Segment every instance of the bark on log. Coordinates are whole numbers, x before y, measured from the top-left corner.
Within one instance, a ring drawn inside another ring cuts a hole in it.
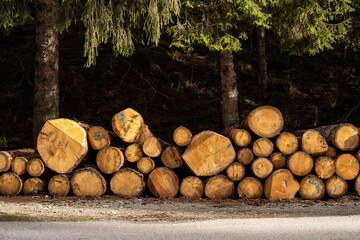
[[[223,136],[212,131],[204,131],[194,136],[191,142],[184,153],[182,157],[189,168],[196,176],[212,176],[224,170],[235,158],[235,151],[229,139]]]
[[[14,155],[6,151],[1,151],[0,154],[0,172],[5,172],[9,171],[10,167],[11,167],[11,163],[13,159]]]
[[[275,169],[280,169],[285,168],[286,164],[286,159],[287,159],[285,155],[279,152],[277,152],[273,153],[270,157],[270,160],[272,163]]]
[[[172,170],[165,167],[159,167],[155,169],[149,174],[148,181],[148,186],[150,190],[156,197],[165,198],[170,198],[175,197],[179,190],[179,181],[177,176]]]
[[[136,162],[140,160],[142,158],[143,154],[142,150],[141,145],[135,143],[130,145],[125,149],[125,158],[130,162]]]
[[[337,175],[345,180],[352,180],[356,178],[358,176],[359,172],[359,163],[357,159],[352,155],[347,153],[345,153],[340,155],[335,159],[336,173]]]
[[[203,196],[204,192],[204,184],[200,178],[193,176],[188,176],[182,180],[180,187],[180,194],[183,196],[190,198],[200,198]]]
[[[327,194],[331,197],[336,198],[343,196],[347,192],[348,186],[347,182],[342,178],[338,176],[335,175],[326,181],[326,190]]]
[[[137,169],[144,174],[147,174],[151,172],[155,167],[155,162],[149,157],[144,157],[137,161]]]
[[[30,148],[27,148],[23,149],[19,149],[6,151],[9,153],[14,157],[23,157],[27,159],[38,158],[40,158],[40,156],[36,149]]]
[[[242,179],[238,185],[237,190],[238,194],[240,198],[247,198],[252,199],[261,198],[263,194],[263,184],[257,179],[253,177],[247,177],[243,179]]]
[[[17,157],[13,159],[11,163],[11,171],[16,174],[20,176],[21,175],[25,174],[26,172],[28,160],[26,158],[22,157]]]
[[[234,193],[235,188],[234,184],[230,179],[223,175],[216,175],[207,180],[206,184],[205,185],[205,194],[208,198],[213,199],[222,199],[232,197]]]
[[[124,156],[120,148],[109,146],[104,148],[99,151],[96,157],[96,162],[98,167],[100,171],[106,174],[110,174],[114,173],[120,169],[124,164]]]
[[[264,187],[264,192],[266,196],[269,200],[273,200],[290,199],[295,198],[295,194],[299,191],[300,186],[299,184],[294,178],[292,174],[289,170],[285,169],[280,169],[275,171],[271,174],[271,175],[266,181]]]
[[[315,160],[315,171],[318,176],[323,179],[328,179],[334,175],[336,171],[335,161],[331,158],[326,156],[321,156]]]
[[[46,170],[44,163],[41,159],[37,158],[34,158],[29,161],[26,167],[26,169],[29,175],[33,177],[37,177],[41,176],[45,174],[45,170]]]
[[[164,149],[161,155],[161,160],[165,167],[167,167],[173,169],[181,167],[183,164],[183,160],[181,156],[182,155],[182,151],[179,147],[172,145],[170,145]]]
[[[102,175],[94,168],[90,167],[86,167],[77,170],[72,177],[70,182],[72,191],[75,196],[100,196],[104,194],[106,190],[106,182]]]
[[[325,185],[324,183],[321,179],[314,175],[308,175],[302,179],[300,183],[300,188],[299,192],[301,197],[305,199],[312,200],[317,200],[321,199],[324,195],[325,191]]]
[[[283,132],[277,137],[276,142],[276,146],[279,150],[279,151],[285,155],[289,155],[297,151],[298,147],[298,141],[297,137],[293,134],[288,132]]]
[[[228,178],[233,181],[239,181],[244,177],[245,173],[245,168],[243,164],[238,162],[233,162],[227,167],[226,172]]]
[[[145,182],[143,174],[133,169],[129,168],[123,168],[125,169],[121,169],[115,173],[111,179],[110,184],[110,188],[112,192],[116,195],[126,197],[135,197],[140,196],[143,191],[145,187]]]
[[[182,126],[178,126],[180,127],[176,128],[173,134],[173,139],[176,145],[181,146],[179,147],[184,147],[188,145],[191,141],[192,137],[192,133],[191,132],[188,128]]]
[[[142,149],[145,154],[150,157],[155,158],[161,155],[162,149],[162,147],[159,139],[155,137],[148,137],[145,141],[142,146]]]
[[[23,183],[19,176],[17,174],[10,172],[6,173],[5,173],[0,176],[0,193],[6,196],[15,196],[19,194],[22,189],[23,185]]]
[[[45,181],[42,180],[38,178],[28,178],[24,183],[23,189],[24,195],[40,195],[45,194],[45,189],[46,185]]]
[[[110,146],[112,143],[111,134],[112,133],[100,126],[94,126],[89,128],[88,133],[87,131],[89,145],[95,150],[99,150],[106,147]]]
[[[269,159],[265,158],[257,158],[252,162],[251,169],[253,173],[257,178],[262,178],[260,179],[266,178],[272,173],[273,169],[273,165],[271,161]]]
[[[241,147],[245,147],[248,146],[251,142],[251,136],[249,132],[244,129],[238,129],[233,128],[229,129],[227,134],[225,135],[228,136],[237,146]]]
[[[321,154],[325,153],[328,149],[328,145],[324,137],[317,131],[313,129],[311,129],[304,131],[300,136],[302,137],[300,138],[301,146],[302,150],[310,154]],[[299,136],[297,132],[293,133],[297,136]]]
[[[54,175],[50,180],[48,184],[48,190],[50,194],[51,195],[55,197],[64,197],[69,193],[70,189],[70,181],[66,175],[64,174],[56,174],[58,175]]]
[[[237,160],[244,165],[248,165],[251,164],[254,159],[254,155],[251,149],[246,147],[238,150],[237,155]]]
[[[58,173],[69,173],[83,161],[88,151],[87,134],[84,128],[83,128],[77,123],[71,120],[62,118],[60,119],[49,120],[46,122],[38,136],[37,143],[37,149],[42,159],[48,168]]]
[[[299,176],[304,176],[310,173],[314,165],[312,157],[307,153],[302,151],[298,151],[288,157],[288,161],[287,163],[288,167],[293,174]]]
[[[273,144],[269,139],[265,138],[260,138],[256,140],[255,140],[253,144],[252,149],[253,153],[258,157],[268,157],[272,153],[274,149],[274,145]]]

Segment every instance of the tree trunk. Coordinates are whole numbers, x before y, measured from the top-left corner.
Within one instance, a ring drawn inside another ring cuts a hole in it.
[[[36,40],[35,63],[34,92],[33,128],[33,139],[35,144],[39,132],[46,121],[52,119],[59,117],[59,41],[57,32],[55,30],[55,25],[57,20],[58,8],[57,1],[47,0],[36,0]]]
[[[268,82],[267,64],[266,59],[266,52],[265,33],[265,27],[263,26],[258,26],[257,29],[257,38],[258,68],[258,83],[262,91],[266,91]]]
[[[234,64],[233,55],[231,51],[229,51],[224,53],[220,54],[220,67],[221,89],[222,95],[221,99],[222,111],[222,116],[223,124],[225,129],[232,128],[239,128],[239,122],[238,99],[238,91],[236,75]]]

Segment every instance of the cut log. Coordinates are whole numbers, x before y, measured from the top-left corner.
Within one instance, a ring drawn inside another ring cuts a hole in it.
[[[331,146],[330,145],[328,149],[324,154],[324,156],[326,156],[334,159],[337,155],[337,152],[335,148]]]
[[[77,123],[71,120],[62,118],[60,119],[48,120],[43,127],[37,138],[37,149],[47,167],[57,173],[69,173],[83,161],[88,151],[87,136],[86,130]]]
[[[268,157],[272,153],[274,149],[274,145],[273,144],[269,139],[265,138],[260,138],[256,140],[255,140],[253,144],[252,149],[253,153],[258,157]]]
[[[279,152],[277,152],[273,153],[270,157],[270,160],[272,163],[275,169],[278,169],[285,168],[286,164],[286,159],[287,159],[285,155]]]
[[[336,173],[337,175],[345,180],[352,180],[356,178],[358,176],[359,172],[359,163],[357,159],[351,154],[347,153],[345,153],[340,155],[335,159]]]
[[[99,150],[103,148],[107,147],[111,145],[111,139],[110,132],[107,131],[107,130],[100,126],[92,126],[94,127],[90,127],[87,133],[88,135],[88,141],[90,146],[95,150]]]
[[[206,184],[205,185],[205,194],[208,198],[213,199],[222,199],[232,197],[234,193],[235,188],[234,184],[230,179],[223,175],[216,175],[207,180]]]
[[[51,195],[55,197],[64,197],[69,193],[70,189],[70,182],[68,178],[65,174],[57,174],[59,175],[54,175],[50,180],[48,184],[48,190],[50,194]]]
[[[301,138],[300,138],[302,150],[308,153],[309,154],[321,154],[325,153],[328,149],[328,145],[324,137],[317,131],[313,129],[309,129],[302,133]],[[297,135],[296,131],[294,134]]]
[[[28,163],[26,169],[29,175],[33,177],[38,177],[44,175],[45,171],[45,167],[44,163],[41,159],[37,158],[33,159],[31,159]]]
[[[243,179],[242,179],[238,185],[237,190],[238,194],[240,198],[247,198],[252,199],[261,198],[263,194],[263,184],[257,179],[253,177],[247,177]]]
[[[262,178],[260,179],[266,178],[272,173],[273,169],[273,165],[271,161],[269,159],[265,158],[257,158],[252,162],[251,169],[253,173],[257,178]]]
[[[338,176],[335,175],[326,181],[326,190],[327,194],[331,197],[336,198],[343,196],[347,192],[348,186],[347,182],[342,178]]]
[[[237,160],[244,165],[248,165],[251,164],[254,159],[254,155],[251,149],[246,147],[238,150],[237,155]]]
[[[226,169],[229,164],[235,159],[236,154],[234,149],[229,139],[223,136],[212,131],[204,131],[194,136],[191,142],[188,146],[182,157],[189,168],[196,176],[212,176]]]
[[[5,172],[9,171],[10,167],[11,167],[11,163],[13,159],[14,156],[8,152],[4,151],[0,151],[0,172]]]
[[[180,187],[180,194],[183,196],[190,198],[200,198],[203,196],[204,192],[204,184],[200,178],[193,176],[188,176],[182,180]]]
[[[244,129],[237,129],[231,128],[233,129],[229,129],[227,134],[226,134],[236,145],[240,147],[244,147],[248,146],[251,142],[251,136],[249,132]]]
[[[238,162],[234,162],[228,166],[226,170],[226,173],[229,179],[231,179],[233,181],[239,181],[244,177],[245,173],[245,168],[243,164]]]
[[[271,174],[271,175],[266,181],[264,187],[264,192],[266,196],[269,200],[273,200],[290,199],[295,198],[296,193],[298,192],[300,187],[299,183],[295,180],[292,174],[289,170],[285,169],[279,169],[275,171]]]
[[[154,158],[159,157],[162,151],[162,147],[159,139],[155,137],[148,137],[145,141],[142,146],[142,149],[145,154],[150,157]]]
[[[181,156],[182,155],[182,151],[179,147],[172,145],[170,145],[164,149],[161,155],[161,160],[165,167],[167,167],[173,169],[181,167],[183,164],[183,160]]]
[[[181,126],[180,126],[174,131],[173,135],[173,139],[176,145],[180,146],[181,147],[187,146],[191,141],[192,137],[192,133],[191,132],[188,128]]]
[[[149,157],[144,157],[137,161],[137,169],[144,174],[147,174],[151,172],[155,167],[155,162]]]
[[[125,149],[125,158],[130,162],[136,162],[142,158],[143,154],[141,147],[141,145],[135,143],[130,145]]]
[[[304,177],[300,183],[300,188],[299,192],[301,197],[305,199],[312,200],[317,200],[321,199],[324,195],[325,191],[325,185],[323,181],[321,179],[314,175],[306,175],[308,176]]]
[[[298,141],[297,137],[293,134],[288,132],[283,132],[277,137],[276,142],[276,146],[282,154],[289,155],[297,151],[298,147]]]
[[[149,174],[148,181],[148,187],[153,194],[157,197],[164,198],[170,198],[175,197],[178,192],[179,188],[179,181],[177,176],[172,170],[165,167],[159,167],[155,169]]]
[[[304,176],[310,173],[314,165],[312,157],[307,153],[302,151],[298,151],[288,157],[288,161],[287,163],[288,167],[293,174],[299,176]]]
[[[323,179],[328,179],[334,175],[336,171],[335,162],[332,158],[326,156],[322,156],[318,158],[317,158],[315,162],[315,171],[318,176]]]
[[[104,148],[99,151],[96,157],[96,161],[97,165],[101,172],[105,173],[106,174],[111,174],[119,170],[124,164],[124,156],[120,148],[109,146]]]
[[[25,174],[26,172],[27,165],[28,161],[26,158],[22,157],[17,157],[13,159],[11,163],[11,171],[16,174],[20,176],[21,175]]]
[[[145,187],[145,182],[143,174],[133,169],[129,168],[123,168],[125,169],[121,169],[115,173],[111,179],[110,184],[110,188],[111,190],[115,195],[127,197],[135,197],[140,196],[143,191]]]
[[[271,138],[279,134],[283,127],[284,122],[283,117],[281,113],[277,108],[270,106],[262,106],[257,108],[250,112],[245,121],[245,126],[251,130],[252,132],[261,137],[266,138]]]
[[[39,153],[35,150],[37,149],[30,148],[27,148],[23,149],[19,149],[6,151],[11,155],[14,157],[12,158],[19,157],[23,157],[27,159],[38,158],[40,157]]]
[[[24,183],[23,189],[24,195],[41,195],[45,193],[45,189],[46,185],[45,181],[42,180],[38,178],[28,178]]]
[[[9,173],[5,173],[0,176],[0,193],[6,196],[15,196],[19,194],[22,189],[23,185],[23,183],[19,176],[17,174],[10,172]]]
[[[70,182],[72,191],[75,196],[100,196],[104,194],[106,190],[106,182],[104,178],[95,168],[90,167],[86,167],[77,170],[72,177]]]
[[[360,195],[360,175],[356,178],[355,185],[355,189],[357,194]]]

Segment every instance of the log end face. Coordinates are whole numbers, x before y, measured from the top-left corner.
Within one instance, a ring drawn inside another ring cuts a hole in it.
[[[112,119],[112,126],[113,130],[117,136],[121,138],[124,142],[129,143],[133,143],[140,137],[142,128],[144,123],[142,116],[137,112],[130,108],[128,108],[114,115]]]
[[[248,116],[246,122],[251,131],[257,135],[261,137],[267,138],[271,138],[277,135],[281,132],[284,123],[282,114],[277,108],[270,106],[262,106],[253,110]]]

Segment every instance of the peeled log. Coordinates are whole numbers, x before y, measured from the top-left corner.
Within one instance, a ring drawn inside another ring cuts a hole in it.
[[[299,191],[300,186],[299,184],[294,178],[290,171],[286,169],[281,169],[274,171],[271,175],[266,181],[264,187],[264,192],[266,196],[269,200],[273,200],[290,199],[295,198],[296,193]]]
[[[281,113],[277,108],[270,106],[262,106],[257,108],[250,112],[245,121],[245,126],[249,128],[252,132],[261,137],[266,138],[271,138],[279,134],[283,127],[284,122],[283,121],[283,117]]]
[[[289,155],[297,151],[298,147],[298,141],[297,137],[293,134],[288,132],[283,132],[277,137],[276,141],[276,145],[280,152],[286,155]]]
[[[174,131],[173,135],[173,139],[176,145],[180,146],[181,147],[187,146],[190,142],[192,138],[192,134],[190,130],[188,128],[181,126],[180,126]]]
[[[37,149],[42,159],[48,168],[58,173],[69,173],[83,161],[88,151],[87,136],[86,130],[77,123],[68,119],[61,118],[61,119],[48,120],[43,127],[37,138]]]
[[[327,180],[326,183],[326,191],[328,195],[334,198],[337,198],[343,196],[347,192],[348,186],[347,182],[345,180],[338,176],[334,175],[334,176]]]
[[[321,199],[324,195],[325,191],[325,185],[323,181],[321,179],[314,175],[306,175],[308,176],[304,177],[300,183],[300,188],[299,192],[301,197],[305,199],[313,200],[317,200]]]
[[[91,167],[85,167],[87,168],[82,168],[77,170],[72,177],[70,183],[71,181],[71,187],[72,191],[75,196],[100,196],[104,194],[106,190],[106,182],[102,175],[95,169]]]
[[[23,157],[16,157],[16,158],[12,160],[11,165],[11,171],[16,174],[18,175],[22,175],[27,172],[26,171],[28,160]]]
[[[193,176],[188,176],[182,180],[180,187],[180,194],[183,196],[190,198],[200,198],[203,196],[204,192],[204,184],[200,178]]]
[[[302,150],[310,154],[321,154],[325,153],[328,149],[328,145],[324,137],[317,131],[313,129],[309,129],[311,130],[306,130],[301,136],[301,144]]]
[[[323,179],[328,179],[334,175],[336,171],[335,161],[332,158],[324,156],[320,156],[322,157],[317,158],[315,162],[315,171],[318,176]]]
[[[172,145],[164,149],[161,155],[161,160],[165,167],[167,167],[173,169],[181,167],[183,164],[183,160],[181,156],[182,152],[180,148],[176,146]]]
[[[44,194],[46,185],[45,181],[42,180],[38,178],[28,178],[24,183],[23,189],[24,195],[37,195]]]
[[[142,146],[143,152],[148,156],[154,158],[159,157],[162,151],[162,149],[161,144],[159,139],[155,137],[148,137],[145,141]]]
[[[96,161],[97,165],[101,172],[105,173],[106,174],[111,174],[117,171],[123,166],[124,162],[124,156],[120,148],[110,146],[104,148],[99,151],[96,157]]]
[[[225,176],[223,175],[216,175],[218,176],[214,176],[207,180],[205,187],[205,194],[208,198],[213,199],[222,199],[232,197],[234,193],[235,187],[233,182]]]
[[[144,174],[150,173],[155,167],[155,162],[149,157],[144,157],[137,161],[137,169]]]
[[[64,197],[69,193],[70,189],[70,182],[68,178],[65,174],[57,174],[59,175],[54,175],[50,180],[48,184],[48,190],[50,194],[51,195],[55,197]]]
[[[194,136],[191,142],[188,146],[185,152],[182,157],[189,168],[196,176],[212,176],[224,170],[235,158],[236,154],[234,149],[229,139],[223,136],[212,131],[204,131]]]
[[[237,160],[244,165],[248,165],[251,164],[254,159],[254,155],[251,149],[246,147],[238,150],[237,155]]]
[[[273,169],[273,165],[271,161],[269,159],[265,158],[257,158],[252,162],[251,169],[255,177],[256,176],[258,178],[266,178],[272,173]]]
[[[336,172],[337,175],[345,180],[352,180],[356,178],[358,176],[359,172],[359,163],[357,159],[352,155],[347,153],[339,155],[335,160]]]
[[[298,151],[288,157],[288,167],[293,174],[299,176],[304,176],[310,173],[314,165],[312,157],[307,153],[302,151]]]
[[[273,144],[269,139],[265,138],[260,138],[256,140],[255,140],[253,144],[252,149],[253,153],[258,157],[268,157],[272,153],[274,149],[274,145]]]
[[[136,162],[142,158],[143,154],[141,147],[141,145],[135,143],[130,145],[125,149],[125,158],[130,162]]]
[[[13,157],[13,155],[8,152],[4,151],[0,151],[0,172],[5,172],[9,171]]]
[[[88,134],[88,141],[90,146],[95,150],[99,150],[103,148],[111,145],[111,140],[110,133],[102,127],[100,126],[92,126],[94,127],[90,127],[87,134]]]
[[[26,169],[29,175],[33,177],[37,177],[42,176],[45,172],[45,166],[42,160],[38,158],[34,158],[36,159],[31,159],[28,163]]]
[[[10,172],[9,173],[5,173],[0,176],[0,193],[6,196],[15,196],[19,194],[22,189],[23,185],[22,181],[18,175],[14,173]]]
[[[228,134],[227,135],[236,145],[240,147],[244,147],[248,146],[251,142],[251,136],[249,132],[244,129],[236,129],[232,128],[234,129],[230,129]]]
[[[252,199],[261,198],[263,194],[263,184],[257,179],[253,177],[247,177],[243,179],[242,179],[238,185],[237,190],[238,194],[240,198],[247,198]]]
[[[226,170],[226,173],[229,179],[231,179],[233,181],[239,181],[244,177],[245,173],[245,169],[244,165],[238,162],[234,162],[228,166]]]
[[[279,152],[275,152],[277,153],[273,153],[270,157],[270,160],[272,163],[275,169],[278,169],[285,168],[286,164],[286,159],[287,159],[285,155]]]
[[[155,169],[149,174],[148,181],[148,186],[150,190],[156,197],[165,198],[170,198],[175,197],[178,192],[179,188],[179,181],[177,176],[172,170],[165,167],[159,167]]]
[[[110,188],[111,190],[115,195],[129,197],[135,197],[140,196],[140,195],[143,191],[145,187],[145,183],[143,174],[133,169],[129,168],[125,168],[116,172],[111,179],[110,184]]]

